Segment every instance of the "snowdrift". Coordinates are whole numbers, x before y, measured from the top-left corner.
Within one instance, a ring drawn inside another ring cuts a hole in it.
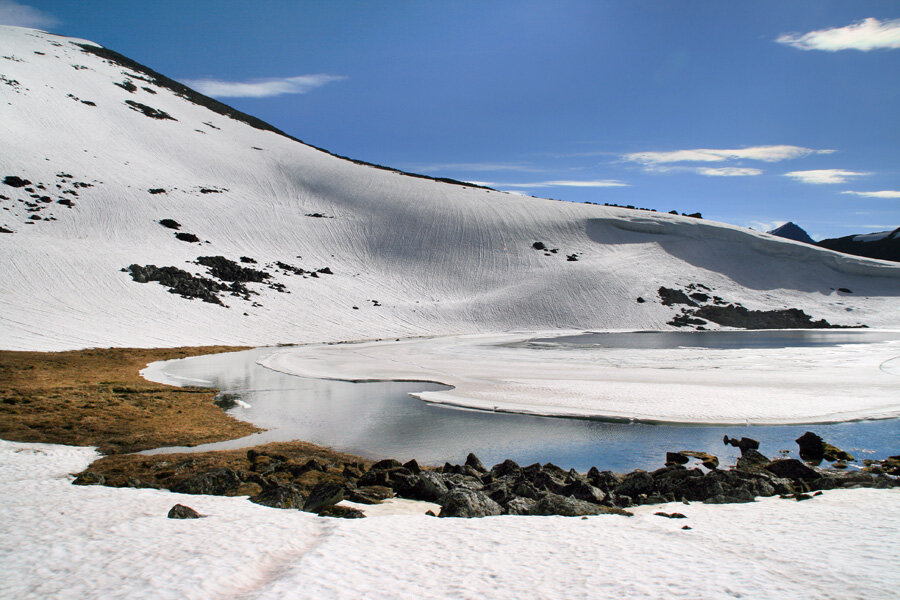
[[[0,121],[3,125],[0,178],[0,347],[10,349],[66,349],[97,346],[164,346],[230,343],[250,345],[521,330],[666,328],[679,307],[662,305],[657,288],[703,284],[727,302],[739,302],[750,309],[800,308],[813,317],[841,325],[896,326],[900,323],[900,266],[843,255],[732,226],[672,215],[522,197],[465,184],[419,177],[338,157],[303,143],[93,43],[22,28],[0,26]]]

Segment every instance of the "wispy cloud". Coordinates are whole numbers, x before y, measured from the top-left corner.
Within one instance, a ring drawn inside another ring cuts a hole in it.
[[[482,172],[505,171],[515,171],[532,172],[540,170],[530,166],[517,163],[505,163],[485,162],[483,163],[445,163],[410,166],[409,169],[425,172],[448,171],[470,171]]]
[[[812,184],[831,184],[844,183],[853,178],[868,175],[871,173],[859,172],[837,169],[823,169],[819,170],[791,171],[783,175],[793,178],[800,182]]]
[[[644,170],[653,173],[692,173],[712,177],[754,176],[761,175],[763,171],[756,168],[734,167],[705,167],[683,166],[659,165],[646,165]]]
[[[847,26],[813,31],[802,34],[798,33],[784,34],[777,38],[777,42],[804,50],[810,50],[837,51],[851,49],[863,51],[869,51],[875,49],[895,49],[900,48],[900,19],[888,20],[883,22],[873,18],[867,18]]]
[[[780,220],[768,221],[762,221],[754,220],[744,225],[745,227],[759,231],[768,232],[781,226],[787,223],[787,221]]]
[[[211,79],[194,79],[182,80],[185,84],[208,96],[217,97],[242,97],[257,98],[270,97],[288,94],[303,94],[329,83],[346,79],[346,77],[326,74],[313,74],[282,78],[263,79],[240,82]]]
[[[544,181],[524,183],[508,183],[486,182],[470,182],[475,184],[498,188],[530,188],[567,187],[601,188],[608,187],[628,187],[630,184],[616,180],[552,180],[550,181]]]
[[[58,24],[59,22],[57,18],[28,5],[21,4],[11,0],[0,0],[0,24],[26,27],[39,28],[50,27]]]
[[[631,153],[622,156],[622,160],[648,165],[688,162],[720,162],[743,159],[770,162],[775,162],[803,157],[812,154],[831,154],[834,150],[819,150],[790,145],[770,145],[733,149],[690,149],[660,152],[655,151]]]
[[[844,191],[843,194],[850,194],[865,197],[888,199],[896,198],[900,199],[900,191],[896,190],[883,190],[881,191],[872,191],[868,192],[854,191]]]

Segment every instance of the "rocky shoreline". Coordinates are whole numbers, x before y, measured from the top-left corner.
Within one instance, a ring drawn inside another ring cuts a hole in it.
[[[701,452],[684,451],[667,453],[666,466],[654,471],[637,470],[623,474],[591,468],[586,474],[564,469],[550,463],[521,466],[509,459],[488,469],[471,453],[464,464],[422,468],[414,459],[404,464],[390,458],[372,463],[316,458],[302,461],[275,448],[250,449],[237,465],[212,469],[188,455],[139,457],[140,464],[126,470],[98,461],[75,478],[75,485],[108,485],[116,487],[153,487],[186,494],[245,495],[258,504],[287,509],[298,509],[324,516],[355,518],[366,516],[359,509],[338,504],[343,500],[372,505],[392,497],[432,502],[441,505],[439,517],[480,517],[498,515],[547,515],[580,516],[604,514],[630,515],[628,507],[674,502],[715,504],[752,502],[758,497],[778,496],[801,501],[822,490],[868,487],[879,488],[900,487],[900,455],[879,461],[865,460],[860,468],[847,469],[854,457],[826,442],[810,431],[797,439],[801,460],[789,458],[770,459],[759,451],[759,442],[749,438],[724,438],[724,443],[740,448],[741,456],[733,467],[720,469],[717,457]],[[822,460],[834,463],[822,468]]]

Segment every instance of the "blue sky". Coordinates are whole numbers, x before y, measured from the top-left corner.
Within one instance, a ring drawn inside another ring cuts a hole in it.
[[[0,1],[0,20],[93,40],[263,119],[307,142],[355,158],[432,175],[487,183],[500,189],[545,197],[704,213],[705,217],[764,230],[791,219],[817,239],[898,227],[900,213],[900,2],[815,0],[758,2],[684,1],[484,2],[216,2]]]

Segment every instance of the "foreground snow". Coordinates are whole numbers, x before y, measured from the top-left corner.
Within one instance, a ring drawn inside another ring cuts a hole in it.
[[[539,332],[496,335],[464,336],[328,345],[308,345],[276,351],[262,359],[259,364],[282,372],[309,377],[361,380],[387,379],[433,381],[455,386],[450,390],[413,394],[427,401],[490,410],[561,416],[585,416],[667,422],[718,424],[798,424],[900,416],[897,386],[900,373],[900,340],[826,347],[729,349],[689,348],[665,349],[575,348],[557,349],[523,347],[522,341],[542,336]]]
[[[353,598],[733,598],[893,598],[900,583],[895,561],[900,552],[900,494],[897,490],[838,490],[802,503],[774,498],[742,505],[675,504],[640,508],[635,517],[601,516],[584,519],[557,517],[502,517],[468,520],[402,515],[347,521],[325,519],[301,512],[265,508],[239,498],[177,495],[162,491],[71,486],[69,474],[82,469],[97,456],[93,449],[0,441],[0,514],[5,532],[0,538],[0,596],[7,598]],[[164,515],[178,501],[208,516],[198,520],[170,520]],[[667,519],[651,514],[659,510],[684,513],[688,519]]]
[[[1,180],[10,175],[29,179],[50,203],[38,202],[23,189],[0,184],[0,226],[12,231],[0,236],[0,349],[54,350],[102,346],[252,345],[541,329],[663,329],[679,310],[659,303],[657,288],[704,284],[724,300],[755,309],[801,308],[814,317],[845,325],[900,326],[900,265],[843,255],[734,226],[673,215],[539,199],[422,179],[347,161],[272,132],[259,130],[193,103],[133,71],[84,52],[69,38],[13,27],[0,27],[0,74],[10,83],[0,84]],[[196,258],[221,255],[233,260],[253,258],[287,294],[261,284],[249,284],[250,300],[222,295],[226,307],[178,297],[156,283],[136,283],[122,269],[132,264],[170,266],[208,277]],[[277,260],[308,271],[328,267],[334,274],[305,278],[273,266]],[[158,222],[172,218],[203,243],[186,243]],[[134,109],[134,103],[164,112],[173,119],[151,118]],[[531,247],[538,240],[559,252],[546,254]],[[57,203],[57,196],[75,203],[71,209]],[[598,196],[598,202],[619,200]]]

